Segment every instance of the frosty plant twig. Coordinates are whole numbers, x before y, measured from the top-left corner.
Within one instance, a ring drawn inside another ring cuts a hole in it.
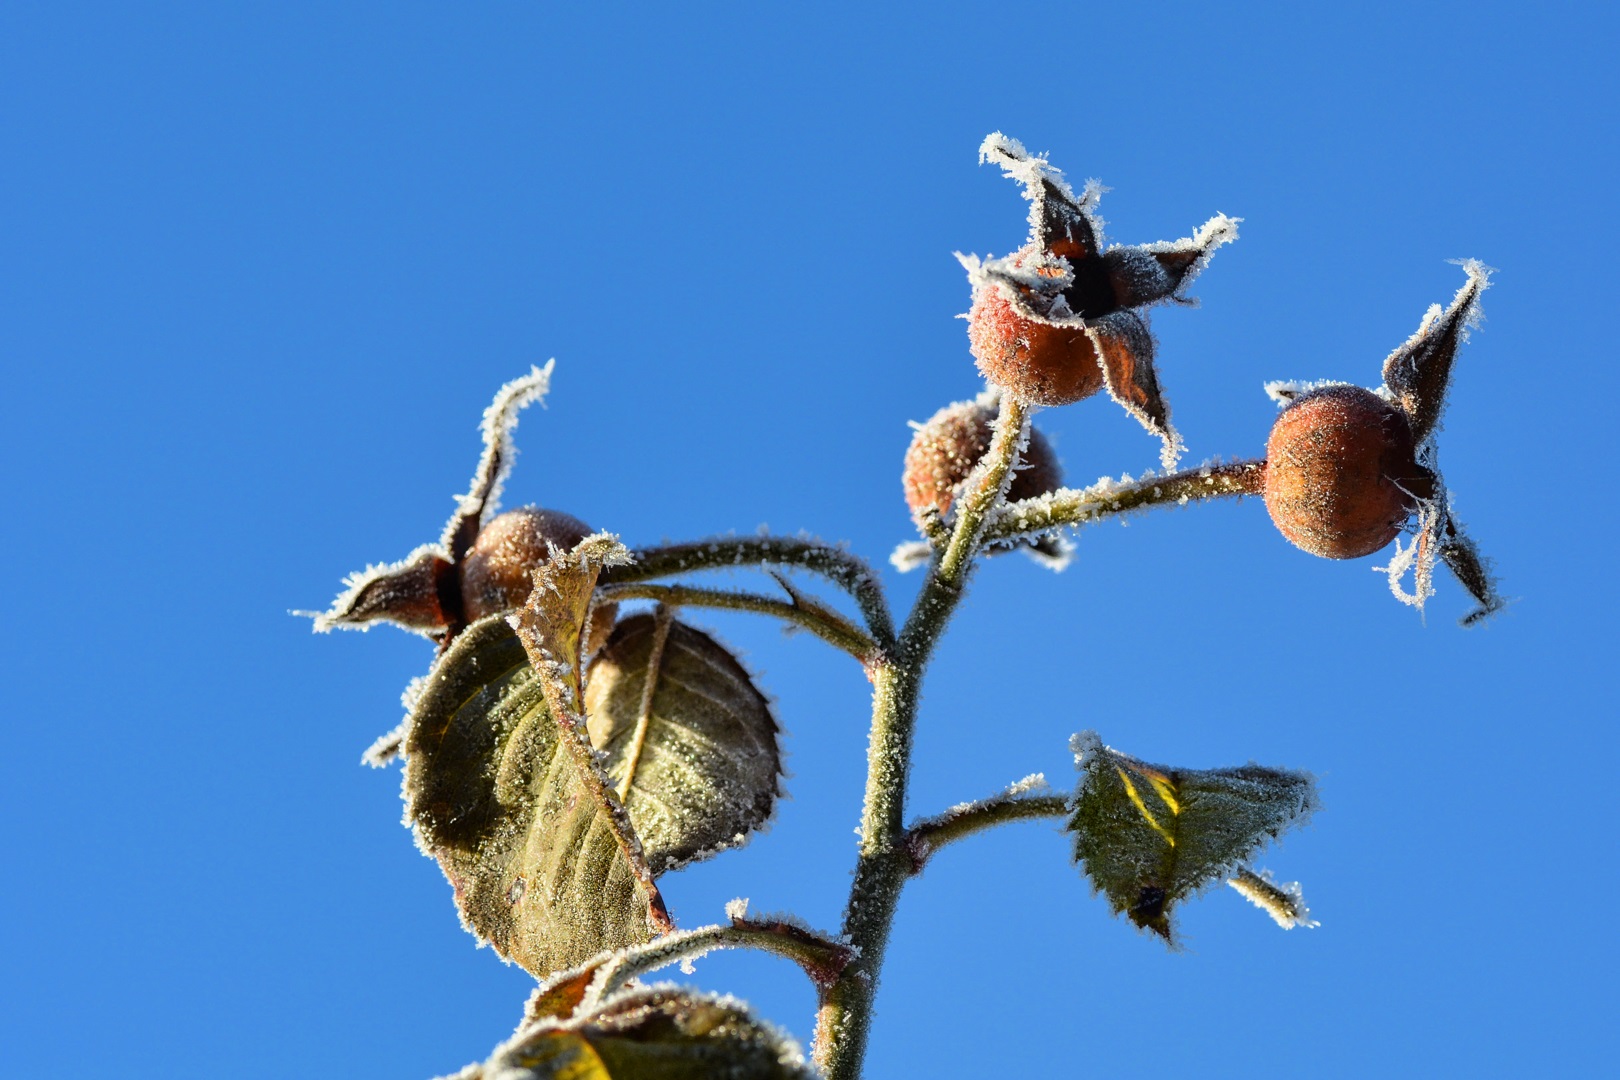
[[[322,631],[391,622],[436,643],[433,666],[408,694],[406,723],[379,742],[367,760],[403,759],[406,817],[422,850],[442,866],[465,928],[538,981],[514,1035],[459,1080],[708,1076],[851,1079],[861,1074],[893,918],[904,887],[945,844],[1004,825],[1045,818],[1067,832],[1076,864],[1115,914],[1174,947],[1178,906],[1223,881],[1285,928],[1314,926],[1299,887],[1252,865],[1262,848],[1317,808],[1315,781],[1303,772],[1254,764],[1199,770],[1143,762],[1088,731],[1074,736],[1077,782],[1060,792],[1035,775],[995,795],[906,821],[919,698],[935,650],[983,557],[1014,546],[1061,571],[1074,557],[1065,532],[1118,515],[1260,495],[1275,525],[1296,548],[1332,559],[1361,558],[1394,544],[1386,569],[1397,597],[1420,606],[1432,592],[1432,566],[1443,561],[1477,603],[1470,624],[1503,606],[1487,563],[1461,529],[1437,467],[1436,432],[1459,348],[1475,324],[1489,271],[1465,261],[1466,285],[1387,358],[1378,390],[1333,383],[1268,385],[1284,408],[1267,440],[1267,456],[1067,488],[1053,451],[1032,422],[1039,408],[1075,403],[1103,389],[1161,440],[1168,470],[1183,450],[1159,386],[1159,361],[1143,312],[1158,302],[1188,302],[1185,289],[1218,248],[1236,238],[1236,220],[1218,214],[1183,241],[1104,247],[1094,183],[1078,195],[1044,158],[995,133],[980,152],[1022,185],[1030,206],[1028,239],[1012,256],[963,260],[969,272],[968,346],[989,386],[920,423],[904,461],[903,490],[920,538],[896,549],[895,565],[922,571],[916,599],[897,629],[880,579],[865,561],[835,545],[793,537],[716,538],[633,549],[554,508],[498,509],[520,411],[550,389],[551,363],[503,386],[484,415],[482,456],[440,540],[355,575],[314,627]],[[729,648],[686,619],[704,609],[748,612],[809,633],[855,658],[873,688],[867,771],[850,895],[837,931],[816,931],[790,915],[749,916],[744,900],[727,906],[725,922],[680,931],[658,888],[659,878],[745,842],[770,820],[783,789],[781,731],[770,701]],[[642,976],[719,948],[753,948],[794,961],[818,995],[811,1054],[735,1000],[687,988],[643,985]],[[715,587],[700,577],[715,570],[760,572],[762,589]],[[827,585],[844,593],[851,616],[817,592]]]

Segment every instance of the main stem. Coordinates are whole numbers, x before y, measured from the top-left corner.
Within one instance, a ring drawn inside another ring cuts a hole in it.
[[[868,770],[856,870],[842,928],[844,938],[858,953],[824,994],[818,1011],[815,1044],[817,1060],[829,1080],[857,1080],[862,1068],[883,960],[899,895],[915,865],[905,843],[904,813],[915,723],[923,674],[936,642],[960,600],[989,513],[1003,497],[1027,435],[1028,409],[1008,396],[1003,398],[991,447],[957,499],[955,524],[945,548],[932,567],[891,656],[873,668],[873,715],[868,754]]]

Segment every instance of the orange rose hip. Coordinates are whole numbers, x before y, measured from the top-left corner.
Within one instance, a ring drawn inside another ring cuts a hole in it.
[[[1023,403],[1045,406],[1072,404],[1095,394],[1102,388],[1104,375],[1094,346],[1083,326],[1054,326],[1021,315],[998,287],[990,286],[976,289],[968,319],[970,350],[981,373],[993,384],[1002,387]]]
[[[1367,555],[1386,547],[1401,531],[1420,499],[1432,495],[1433,477],[1416,462],[1414,441],[1406,415],[1376,394],[1360,387],[1341,385],[1315,390],[1296,399],[1278,418],[1268,439],[1264,500],[1273,521],[1289,542],[1310,553],[1327,558],[1348,559]]]

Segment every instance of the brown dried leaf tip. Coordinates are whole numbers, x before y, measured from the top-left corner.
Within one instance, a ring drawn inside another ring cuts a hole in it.
[[[438,542],[421,546],[399,563],[373,565],[346,578],[345,588],[328,611],[314,616],[314,630],[365,629],[384,621],[431,638],[443,648],[466,626],[489,614],[517,608],[529,594],[531,571],[548,560],[551,547],[569,551],[593,530],[567,513],[530,506],[497,514],[500,494],[516,453],[511,437],[521,409],[545,396],[554,364],[550,362],[503,386],[484,414],[482,425],[484,449],[467,494],[457,497],[458,506]]]
[[[984,259],[959,255],[973,287],[973,306],[968,314],[970,347],[985,377],[1028,404],[1054,406],[1080,401],[1106,386],[1110,396],[1162,440],[1165,466],[1172,468],[1182,448],[1159,385],[1154,362],[1154,343],[1141,309],[1159,302],[1188,302],[1182,292],[1220,246],[1236,238],[1238,220],[1218,213],[1187,239],[1103,250],[1102,222],[1094,209],[1103,189],[1092,181],[1079,197],[1043,156],[1031,155],[1019,142],[998,132],[987,137],[980,149],[980,162],[994,161],[1023,186],[1030,203],[1030,240],[1012,256]]]
[[[1415,334],[1385,359],[1382,386],[1375,391],[1340,383],[1271,382],[1265,389],[1284,407],[1268,438],[1264,502],[1283,536],[1302,550],[1327,558],[1354,558],[1372,554],[1396,540],[1396,551],[1386,568],[1394,595],[1419,609],[1433,592],[1431,581],[1435,558],[1445,561],[1479,606],[1461,621],[1472,626],[1504,606],[1486,562],[1457,523],[1437,465],[1436,433],[1457,351],[1480,318],[1479,298],[1492,271],[1472,259],[1461,263],[1468,277],[1448,308],[1432,305]],[[1416,517],[1412,546],[1403,548],[1397,539]],[[1411,592],[1401,584],[1409,571],[1414,578]]]

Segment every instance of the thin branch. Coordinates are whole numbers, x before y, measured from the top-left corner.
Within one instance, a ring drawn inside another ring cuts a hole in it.
[[[935,573],[942,582],[958,587],[979,546],[989,514],[1003,498],[1028,438],[1030,409],[1010,394],[1003,394],[990,448],[965,483],[963,493],[956,501],[956,522]]]
[[[894,642],[894,627],[879,581],[865,561],[843,549],[815,541],[786,537],[760,536],[743,538],[731,537],[638,549],[632,552],[635,562],[627,566],[610,568],[602,574],[601,584],[628,584],[702,570],[779,566],[804,570],[819,574],[848,592],[855,600],[875,640],[886,648]]]
[[[939,815],[918,821],[907,830],[903,843],[913,862],[913,874],[919,874],[933,853],[947,844],[1007,822],[1066,816],[1072,809],[1068,797],[1048,790],[1035,791],[1036,786],[1044,788],[1044,778],[1032,778],[987,799],[953,807]]]
[[[1266,464],[1262,459],[1204,466],[1161,477],[1150,477],[1126,484],[1106,480],[1085,489],[1064,488],[1039,497],[1003,505],[992,514],[983,535],[983,543],[1003,543],[1034,536],[1063,527],[1088,524],[1115,515],[1156,506],[1184,503],[1222,497],[1262,494]]]
[[[713,925],[670,934],[644,945],[631,947],[603,966],[591,984],[590,1000],[597,1001],[635,978],[675,963],[692,960],[717,949],[752,948],[794,961],[806,974],[820,992],[834,983],[855,954],[849,946],[789,921],[743,917],[724,925]]]
[[[875,641],[856,626],[826,608],[785,601],[755,593],[703,588],[678,584],[671,585],[630,583],[606,586],[599,592],[604,600],[652,599],[671,606],[702,607],[750,612],[773,616],[803,628],[865,663],[869,663],[881,656],[881,650]]]

